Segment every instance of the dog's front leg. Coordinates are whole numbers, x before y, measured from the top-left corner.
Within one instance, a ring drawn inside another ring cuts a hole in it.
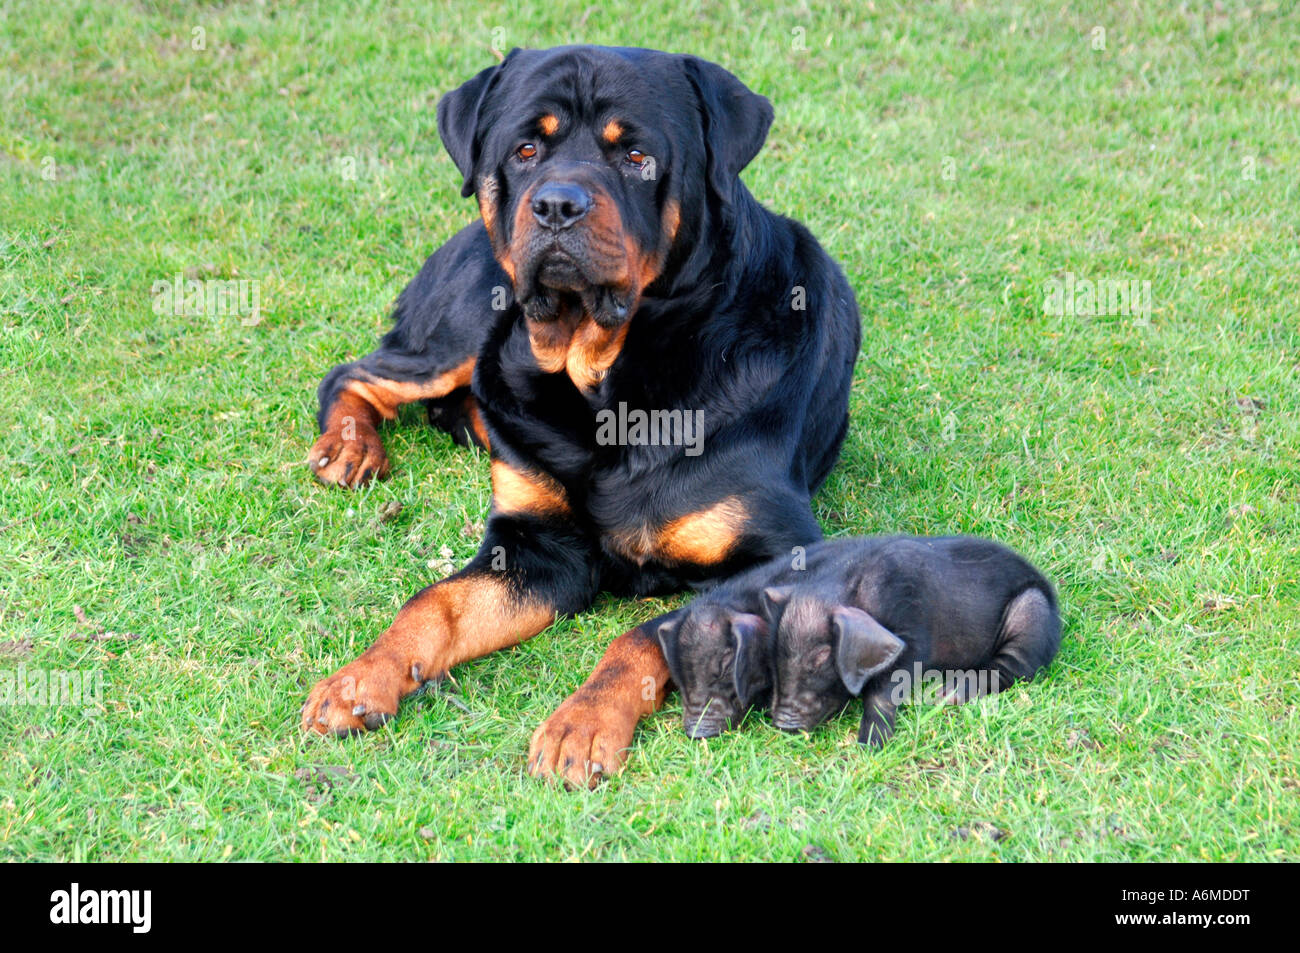
[[[604,777],[616,773],[622,767],[638,721],[661,707],[670,678],[660,647],[653,633],[662,616],[629,631],[615,639],[588,680],[539,727],[532,738],[528,761],[529,773],[537,777],[558,777],[571,787],[593,787]]]
[[[523,641],[543,630],[555,618],[555,608],[511,579],[475,568],[469,568],[421,591],[403,606],[392,625],[358,658],[314,686],[302,711],[302,727],[322,733],[350,734],[380,726],[396,713],[400,700],[427,681],[441,677],[456,664]]]
[[[302,710],[302,727],[321,733],[350,734],[379,727],[396,713],[401,699],[460,663],[521,642],[545,629],[557,615],[575,613],[589,604],[595,590],[591,543],[573,523],[564,491],[548,477],[497,461],[493,462],[493,510],[480,551],[463,570],[421,591],[403,606],[392,625],[361,656],[314,686]]]

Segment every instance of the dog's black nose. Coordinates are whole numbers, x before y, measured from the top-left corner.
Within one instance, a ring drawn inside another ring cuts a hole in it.
[[[536,191],[532,200],[532,210],[537,221],[543,226],[557,230],[567,228],[579,221],[590,211],[593,205],[592,197],[586,190],[575,184],[560,182],[552,182],[543,185]]]

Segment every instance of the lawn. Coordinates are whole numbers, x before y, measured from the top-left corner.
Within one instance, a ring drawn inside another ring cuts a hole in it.
[[[77,703],[0,705],[0,859],[1259,860],[1300,860],[1300,721],[1296,642],[1300,565],[1300,92],[1294,60],[1300,17],[1289,2],[1152,4],[863,3],[831,12],[779,0],[603,6],[560,0],[520,13],[515,3],[191,4],[46,1],[0,5],[0,429],[8,452],[0,512],[0,694],[18,673],[72,673]],[[436,136],[435,100],[509,48],[576,42],[649,46],[717,60],[776,105],[770,142],[744,176],[764,204],[807,223],[846,270],[863,311],[864,335],[843,459],[814,504],[827,535],[971,532],[1020,549],[1058,582],[1066,625],[1062,653],[1045,677],[969,707],[902,709],[895,741],[878,753],[857,746],[855,709],[806,736],[780,733],[762,715],[707,743],[686,739],[675,699],[640,728],[627,770],[592,793],[569,793],[524,774],[531,732],[582,680],[616,634],[681,602],[606,598],[520,647],[455,669],[454,680],[404,703],[400,718],[360,740],[305,738],[297,714],[309,686],[366,647],[408,595],[473,554],[490,498],[487,458],[422,425],[417,407],[385,430],[394,476],[359,493],[316,485],[303,461],[315,435],[315,385],[331,366],[371,350],[395,296],[426,255],[477,213]],[[259,307],[188,308],[158,289],[177,277],[255,281]],[[1079,292],[1135,287],[1140,301]]]

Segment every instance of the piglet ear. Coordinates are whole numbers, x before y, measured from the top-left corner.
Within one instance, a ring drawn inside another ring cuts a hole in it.
[[[769,619],[776,620],[788,602],[794,590],[794,585],[778,587],[768,587],[763,590],[762,595],[763,609]]]
[[[679,656],[679,630],[685,614],[683,610],[677,610],[647,624],[649,631],[654,632],[662,652],[672,680],[680,688],[682,684]]]
[[[732,638],[735,650],[734,669],[734,686],[742,710],[748,708],[757,696],[769,686],[765,642],[767,634],[767,622],[757,615],[740,613],[733,616],[730,621]]]
[[[830,613],[836,644],[836,667],[846,688],[855,696],[859,695],[868,679],[889,667],[900,656],[906,644],[867,613],[854,607],[838,606]]]

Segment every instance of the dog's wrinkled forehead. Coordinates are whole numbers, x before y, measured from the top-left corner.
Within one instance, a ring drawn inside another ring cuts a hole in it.
[[[522,139],[540,133],[561,141],[579,132],[601,134],[634,127],[643,134],[657,132],[666,138],[672,135],[683,110],[663,107],[665,102],[689,103],[690,86],[673,56],[655,51],[578,46],[541,50],[513,50],[498,67],[489,68],[445,98],[446,106],[440,105],[440,129],[445,143],[464,172],[484,160],[494,163],[515,149]]]
[[[494,104],[501,113],[506,111],[523,116],[551,108],[577,123],[594,124],[611,111],[619,111],[646,121],[665,118],[671,110],[665,109],[661,97],[683,92],[686,87],[679,70],[672,69],[670,56],[652,51],[632,51],[633,56],[604,48],[580,47],[540,51],[518,51],[510,69],[502,71],[501,93]]]
[[[661,145],[678,142],[686,153],[706,163],[710,188],[727,200],[731,182],[760,149],[772,120],[772,105],[720,66],[691,56],[643,49],[575,46],[541,50],[512,50],[500,64],[485,69],[441,98],[438,105],[438,129],[443,142],[465,179],[463,195],[472,195],[483,158],[495,162],[519,144],[517,138],[543,119],[542,129],[562,133],[564,119],[597,130],[611,142],[619,126],[609,127],[610,120],[625,119],[643,134],[658,133]]]

